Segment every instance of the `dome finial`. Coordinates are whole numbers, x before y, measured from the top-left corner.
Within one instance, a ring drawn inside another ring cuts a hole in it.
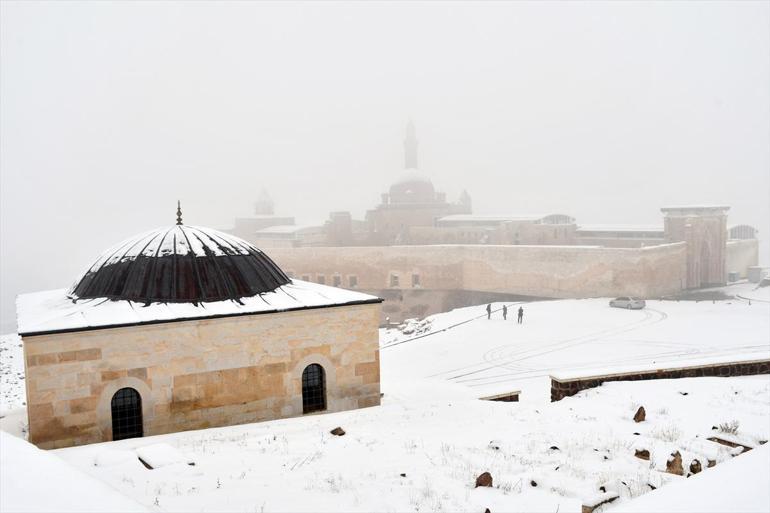
[[[183,224],[182,220],[181,203],[178,199],[177,214],[176,212],[177,218],[176,225],[181,225]]]

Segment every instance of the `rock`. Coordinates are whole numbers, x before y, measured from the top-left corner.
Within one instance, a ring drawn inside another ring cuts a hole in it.
[[[555,445],[550,447],[550,450],[554,450],[559,451],[560,449],[556,446]]]
[[[635,457],[636,457],[643,460],[649,461],[650,459],[650,453],[648,450],[644,449],[642,450],[635,450]]]
[[[400,477],[405,477],[408,475],[405,473],[400,473]]]
[[[691,474],[696,474],[702,471],[702,466],[698,459],[694,459],[690,464],[689,469]]]
[[[484,472],[476,478],[476,482],[475,487],[493,487],[493,480],[491,474],[488,472]]]
[[[536,482],[533,480],[531,480],[530,484],[532,487],[536,487],[538,486]]]
[[[339,436],[343,436],[346,434],[344,430],[340,427],[337,427],[330,431],[330,432],[332,435]]]
[[[638,423],[646,420],[646,413],[644,407],[640,406],[637,411],[633,418],[634,421]]]
[[[490,509],[489,508],[485,508],[485,512],[483,513],[491,513]]]
[[[711,468],[715,466],[716,464],[716,460],[714,460],[708,459],[707,466],[709,468]]]
[[[666,468],[666,472],[669,473],[682,476],[684,472],[682,465],[682,460],[680,452],[676,451],[674,454],[673,452],[667,462]]]

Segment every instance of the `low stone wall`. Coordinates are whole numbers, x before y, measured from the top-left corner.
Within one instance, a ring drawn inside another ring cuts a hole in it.
[[[657,379],[672,379],[694,377],[727,377],[764,374],[770,373],[770,359],[759,360],[683,367],[644,371],[621,373],[564,379],[551,376],[551,401],[554,402],[576,394],[580,391],[600,386],[603,382],[618,381],[631,381]]]
[[[501,402],[519,402],[520,391],[511,391],[513,392],[508,392],[480,398],[481,400]]]

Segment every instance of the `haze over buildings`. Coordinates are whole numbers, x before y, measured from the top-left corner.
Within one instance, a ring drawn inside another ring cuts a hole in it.
[[[344,210],[361,220],[404,168],[404,121],[412,116],[419,130],[419,167],[452,203],[467,189],[476,214],[564,212],[584,223],[660,224],[660,207],[671,204],[730,204],[730,224],[750,224],[760,229],[761,261],[768,264],[770,168],[770,10],[767,3],[467,4],[290,4],[242,3],[38,4],[2,3],[0,99],[0,310],[3,333],[14,329],[13,301],[18,292],[66,287],[102,248],[129,235],[172,221],[177,199],[182,199],[188,223],[224,227],[237,217],[247,217],[262,188],[268,188],[280,214],[295,215],[297,224],[320,225],[331,211]]]

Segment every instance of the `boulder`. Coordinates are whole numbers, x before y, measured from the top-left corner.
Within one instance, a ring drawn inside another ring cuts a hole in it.
[[[493,487],[493,480],[491,474],[488,472],[484,472],[476,478],[476,482],[475,487]]]
[[[332,435],[339,436],[343,436],[346,434],[344,430],[340,427],[337,427],[330,431],[330,432]]]
[[[682,458],[680,452],[676,451],[677,452],[672,453],[667,462],[666,468],[666,472],[669,473],[682,476],[684,472],[682,465]]]
[[[643,460],[649,461],[650,459],[650,453],[647,449],[640,450],[636,449],[638,450],[635,450],[635,457],[636,457]]]
[[[702,466],[698,459],[694,459],[690,464],[689,469],[691,474],[696,474],[702,471]]]
[[[646,420],[646,413],[644,407],[640,406],[635,414],[633,418],[634,421],[638,423]]]

